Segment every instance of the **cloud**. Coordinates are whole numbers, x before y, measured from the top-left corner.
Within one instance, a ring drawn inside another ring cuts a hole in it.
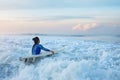
[[[81,16],[73,16],[69,15],[71,16],[54,16],[50,17],[50,19],[58,20],[69,19],[94,19],[96,17],[91,17],[87,16],[89,17]],[[48,18],[48,19],[49,19],[49,18]]]
[[[72,29],[75,30],[87,31],[88,30],[96,27],[97,25],[97,23],[89,23],[85,24],[79,24],[73,27]]]
[[[17,18],[17,19],[31,21],[45,21],[43,20],[47,21],[51,21],[51,20],[53,21],[56,20],[54,21],[59,20],[66,20],[79,19],[90,19],[91,20],[95,18],[93,17],[88,17],[74,16],[46,16],[42,17],[29,17]]]

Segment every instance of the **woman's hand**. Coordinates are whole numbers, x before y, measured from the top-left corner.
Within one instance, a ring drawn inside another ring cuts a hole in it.
[[[54,51],[51,50],[50,52],[53,54],[54,54]]]

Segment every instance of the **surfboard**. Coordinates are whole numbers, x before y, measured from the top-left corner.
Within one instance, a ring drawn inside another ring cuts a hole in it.
[[[55,51],[54,52],[56,53],[52,54],[51,52],[42,53],[39,55],[33,55],[26,57],[21,57],[18,59],[26,64],[36,63],[37,62],[44,58],[49,57],[59,52],[64,49],[65,49],[66,46],[64,44],[62,47]]]
[[[18,59],[26,64],[31,64],[36,62],[40,60],[41,59],[52,56],[54,54],[50,53],[48,54],[42,53],[39,55],[33,55],[25,57],[21,57]]]

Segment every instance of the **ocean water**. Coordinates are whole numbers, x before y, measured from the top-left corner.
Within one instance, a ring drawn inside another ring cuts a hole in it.
[[[0,80],[120,80],[120,36],[53,36],[33,35],[0,35]],[[40,37],[41,41],[41,44],[48,48],[53,50],[56,51],[56,54],[48,58],[41,59],[37,64],[26,65],[22,62],[19,61],[19,57],[22,57],[31,55],[31,50],[33,43],[32,38],[34,37],[36,36]]]

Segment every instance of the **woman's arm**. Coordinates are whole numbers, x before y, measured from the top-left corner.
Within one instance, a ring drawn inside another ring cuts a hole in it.
[[[55,52],[46,48],[41,45],[41,49],[45,51],[50,51],[53,55],[54,53]]]

